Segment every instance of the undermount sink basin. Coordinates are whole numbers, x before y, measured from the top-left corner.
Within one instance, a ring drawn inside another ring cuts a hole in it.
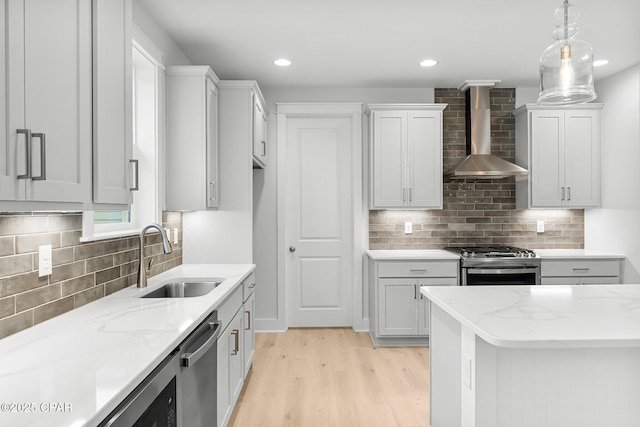
[[[206,295],[218,286],[222,282],[218,281],[201,281],[197,282],[181,281],[177,281],[164,284],[159,288],[142,296],[142,298],[179,298],[196,297]]]

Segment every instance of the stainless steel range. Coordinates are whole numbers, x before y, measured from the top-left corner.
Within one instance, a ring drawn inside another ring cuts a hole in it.
[[[460,255],[460,269],[461,285],[466,286],[495,285],[540,285],[540,258],[531,250],[515,247],[486,246],[482,247],[448,247],[444,249]]]

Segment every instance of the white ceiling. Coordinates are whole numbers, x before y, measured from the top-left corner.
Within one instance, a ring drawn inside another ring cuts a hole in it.
[[[562,4],[561,0],[207,0],[138,0],[169,34],[194,64],[211,66],[221,79],[255,79],[263,87],[456,87],[467,79],[500,79],[503,87],[538,86],[538,57],[552,41],[554,10]],[[572,0],[581,11],[578,37],[591,44],[596,58],[608,58],[609,65],[596,69],[596,80],[640,62],[640,0]],[[424,58],[437,58],[441,63],[432,69],[421,68],[417,63]],[[290,58],[294,64],[286,68],[275,67],[271,61],[280,57]]]

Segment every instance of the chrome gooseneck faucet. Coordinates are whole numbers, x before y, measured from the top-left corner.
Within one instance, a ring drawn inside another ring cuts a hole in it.
[[[171,244],[170,244],[162,227],[156,223],[152,223],[144,227],[141,231],[139,237],[139,251],[140,249],[139,264],[137,286],[139,288],[143,288],[147,286],[147,276],[149,273],[151,262],[149,264],[149,268],[148,270],[144,264],[144,240],[145,234],[150,228],[154,228],[158,230],[162,238],[163,250],[165,254],[170,254],[172,250]]]

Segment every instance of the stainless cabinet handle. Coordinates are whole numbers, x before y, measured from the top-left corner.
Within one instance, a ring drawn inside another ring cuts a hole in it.
[[[571,199],[571,187],[567,187],[567,200],[570,201]]]
[[[412,187],[409,187],[408,190],[408,197],[410,203],[412,200]]]
[[[410,269],[410,272],[425,272],[428,270],[424,269]]]
[[[134,171],[135,169],[134,176],[134,182],[135,182],[134,186],[130,188],[130,191],[138,191],[139,189],[139,163],[138,159],[130,159],[129,162],[134,165]]]
[[[234,345],[234,349],[232,351],[231,355],[237,355],[239,351],[239,330],[237,329],[233,329],[231,333],[234,337],[235,341]]]
[[[579,267],[575,267],[574,266],[573,271],[587,271],[591,269],[589,267],[585,267],[577,268]]]
[[[32,135],[30,129],[17,129],[17,134],[25,134],[25,160],[26,172],[25,174],[17,175],[17,179],[31,179],[31,151]]]
[[[34,181],[40,181],[46,180],[46,137],[45,133],[32,133],[32,138],[40,138],[40,168],[41,168],[39,176],[33,176],[30,178]]]
[[[255,283],[251,283],[248,287],[250,288],[248,289],[252,289],[255,288],[256,284]]]
[[[561,200],[565,200],[565,187],[561,187]]]
[[[215,181],[211,181],[209,182],[210,192],[210,200],[215,200],[216,198],[216,186]]]
[[[414,299],[418,300],[418,286],[417,283],[414,287]]]
[[[403,187],[402,193],[403,191],[402,199],[403,197],[403,202],[406,202],[406,188]]]
[[[266,157],[267,153],[267,150],[266,141],[261,141],[261,142],[263,145],[263,149],[262,156],[265,157]]]
[[[245,329],[245,330],[250,331],[251,329],[251,312],[249,311],[245,311],[245,314],[247,314],[247,319],[248,319],[247,323],[248,325]]]

